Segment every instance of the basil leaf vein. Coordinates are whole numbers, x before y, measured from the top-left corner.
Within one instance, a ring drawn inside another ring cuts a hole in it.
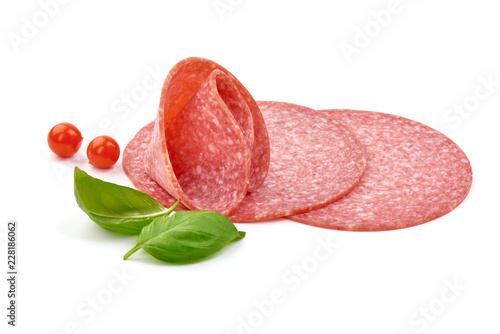
[[[127,234],[139,234],[142,228],[152,222],[155,218],[167,216],[179,205],[179,200],[169,209],[164,208],[160,203],[150,196],[137,190],[127,187],[118,185],[100,180],[89,175],[85,172],[77,167],[75,167],[74,176],[74,192],[76,200],[80,208],[88,215],[90,219],[103,228],[116,232]]]
[[[226,217],[218,213],[211,211],[203,211],[179,211],[169,217],[159,217],[155,219],[148,225],[143,228],[138,238],[136,246],[123,256],[125,260],[138,250],[142,249],[157,259],[169,263],[189,263],[198,261],[216,253],[232,242],[244,238],[246,232],[238,231],[232,222]]]

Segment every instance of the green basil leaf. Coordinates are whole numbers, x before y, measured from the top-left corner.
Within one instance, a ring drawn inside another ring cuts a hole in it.
[[[96,179],[77,167],[75,167],[74,176],[74,191],[76,200],[80,208],[96,223],[103,228],[113,231],[126,234],[139,234],[142,228],[152,222],[155,218],[168,216],[175,208],[178,205],[179,201],[167,210],[158,202],[155,199],[144,193],[128,187],[122,186]]]
[[[245,232],[238,231],[232,222],[226,217],[218,213],[211,211],[179,211],[169,217],[158,217],[150,224],[142,229],[137,241],[137,245],[124,256],[125,261],[131,255],[141,248],[157,259],[165,262],[174,263],[188,263],[195,262],[214,254],[233,241],[239,240],[245,237]]]

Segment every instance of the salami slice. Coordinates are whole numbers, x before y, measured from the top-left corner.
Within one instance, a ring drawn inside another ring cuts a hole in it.
[[[145,153],[149,147],[154,126],[154,121],[153,121],[142,128],[129,143],[125,148],[122,155],[122,166],[126,174],[137,189],[148,194],[160,202],[165,207],[170,207],[178,200],[172,196],[149,176],[146,172],[144,162]],[[179,204],[176,208],[176,211],[180,211],[189,210],[183,204]]]
[[[266,122],[271,146],[271,162],[268,176],[260,188],[246,196],[240,207],[230,218],[234,222],[250,222],[266,220],[312,210],[326,205],[344,196],[358,183],[364,172],[366,161],[363,148],[353,134],[337,122],[331,115],[294,104],[279,102],[259,102],[258,103]]]
[[[317,210],[287,217],[294,221],[325,228],[358,231],[374,231],[400,229],[421,224],[445,215],[459,205],[465,198],[469,191],[472,181],[472,172],[470,162],[462,150],[451,140],[439,132],[418,122],[397,116],[374,112],[350,110],[324,110],[325,117],[332,116],[352,131],[366,149],[367,165],[365,173],[361,181],[349,194],[338,201]]]
[[[268,172],[270,155],[269,141],[265,124],[258,106],[249,93],[233,75],[221,66],[209,60],[201,58],[188,58],[175,65],[169,73],[163,86],[158,114],[151,133],[145,134],[150,128],[150,124],[142,129],[124,151],[124,169],[136,187],[145,191],[147,187],[155,190],[149,190],[164,199],[165,192],[176,198],[180,198],[183,204],[190,209],[202,209],[216,211],[228,216],[237,209],[248,191],[254,191],[260,187]],[[142,147],[145,152],[138,152],[137,147]],[[171,199],[167,199],[164,204],[170,205]],[[162,190],[151,184],[159,186]]]
[[[247,194],[239,208],[230,218],[234,222],[249,222],[262,221],[308,211],[324,206],[346,195],[361,179],[366,163],[364,151],[359,142],[351,132],[337,122],[331,115],[293,104],[278,102],[258,102],[266,123],[271,145],[271,162],[267,178],[255,192]],[[144,158],[144,148],[149,146],[153,129],[153,123],[143,127],[123,152],[123,167],[133,184],[140,190],[146,192],[166,206],[171,206],[176,200],[148,176],[141,162]]]
[[[254,133],[250,135],[245,127],[242,130],[247,139],[252,138],[249,142],[251,153],[251,165],[249,186],[248,191],[252,192],[260,186],[266,177],[269,168],[270,156],[269,140],[265,123],[261,113],[257,104],[249,92],[233,74],[219,64],[207,59],[196,57],[192,57],[183,60],[177,63],[170,71],[164,83],[161,94],[158,118],[163,117],[163,127],[166,129],[170,123],[192,98],[209,75],[216,70],[220,71],[227,75],[237,89],[238,93],[244,100],[251,114],[252,123],[250,131]],[[241,126],[241,120],[238,115],[234,115]],[[217,89],[225,90],[218,82]],[[232,113],[231,105],[227,105]],[[228,102],[227,98],[224,102]]]

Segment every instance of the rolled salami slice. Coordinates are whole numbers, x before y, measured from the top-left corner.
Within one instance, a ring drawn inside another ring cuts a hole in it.
[[[175,198],[180,198],[182,203],[190,209],[214,210],[228,216],[238,208],[247,192],[256,190],[263,182],[268,172],[270,155],[269,141],[265,124],[257,104],[249,93],[237,79],[223,67],[210,60],[199,58],[188,58],[175,65],[169,73],[163,85],[158,115],[149,134],[150,124],[139,132],[124,151],[123,168],[136,187],[144,191],[154,188],[152,192],[164,198],[165,192]],[[164,205],[169,205],[172,199],[164,200]],[[145,152],[137,152],[139,146]]]
[[[258,106],[256,102],[248,91],[234,75],[226,69],[213,61],[207,59],[196,57],[191,57],[183,60],[177,63],[169,72],[163,86],[161,96],[158,116],[163,115],[163,121],[165,129],[195,94],[201,85],[211,73],[217,70],[222,72],[227,75],[237,89],[238,93],[247,105],[251,115],[252,123],[250,128],[243,126],[242,130],[245,136],[248,140],[251,152],[251,161],[250,178],[248,191],[252,192],[260,186],[266,177],[268,172],[270,160],[270,153],[269,140],[265,123]],[[244,125],[239,115],[234,115],[239,125]],[[232,113],[230,100],[226,99],[223,101],[228,103],[228,107]],[[217,83],[217,88],[225,91],[224,87]]]
[[[230,218],[234,222],[250,222],[267,220],[316,209],[333,202],[347,194],[361,180],[366,164],[364,150],[354,135],[335,120],[331,115],[294,104],[279,102],[259,102],[258,103],[266,122],[271,146],[271,162],[268,176],[260,188],[246,196],[240,207]]]
[[[367,164],[365,173],[361,181],[347,196],[323,208],[305,213],[288,217],[291,220],[320,227],[341,230],[364,231],[375,231],[399,229],[421,224],[445,215],[459,205],[468,194],[472,181],[472,172],[470,162],[462,150],[451,140],[441,133],[423,124],[398,116],[374,112],[351,110],[324,110],[325,117],[332,116],[352,131],[357,137],[366,150]]]

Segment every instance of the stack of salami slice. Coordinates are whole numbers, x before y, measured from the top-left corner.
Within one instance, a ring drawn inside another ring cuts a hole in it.
[[[376,112],[340,109],[318,110],[283,102],[256,102],[242,84],[227,70],[215,62],[201,58],[187,58],[175,65],[169,73],[163,86],[157,119],[141,129],[123,151],[123,168],[134,185],[168,207],[180,198],[179,210],[212,210],[227,216],[234,222],[257,222],[283,217],[299,222],[329,229],[364,231],[392,230],[421,224],[445,215],[459,205],[468,194],[472,181],[472,172],[468,158],[458,146],[443,134],[423,124],[398,116]]]

